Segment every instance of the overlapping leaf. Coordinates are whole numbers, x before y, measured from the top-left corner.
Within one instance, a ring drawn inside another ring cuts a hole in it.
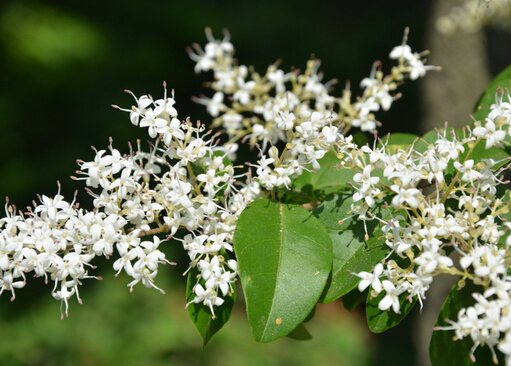
[[[357,172],[349,169],[337,169],[336,167],[341,161],[332,153],[327,153],[323,158],[318,161],[322,167],[318,171],[312,172],[306,171],[293,182],[293,190],[291,194],[295,197],[301,195],[304,202],[320,201],[324,199],[327,195],[349,189],[348,182],[352,181],[353,175]]]
[[[220,330],[229,319],[236,299],[235,286],[233,286],[234,293],[230,296],[224,297],[224,303],[220,306],[214,306],[216,318],[214,320],[210,308],[201,303],[190,303],[188,306],[188,311],[190,318],[198,331],[203,341],[203,346],[204,348],[214,334]],[[198,269],[195,267],[190,270],[188,275],[186,292],[187,302],[192,301],[195,297],[194,288],[197,283],[197,277],[199,273]]]
[[[369,239],[365,239],[366,232],[363,221],[357,219],[350,210],[353,202],[351,192],[331,196],[313,211],[314,214],[324,226],[329,234],[333,245],[333,261],[332,274],[328,282],[325,292],[322,296],[322,302],[326,303],[334,300],[350,291],[357,286],[360,279],[349,272],[370,271],[372,266],[385,257],[390,249],[384,244],[383,233],[379,228],[379,221],[375,220],[366,221],[367,232]],[[388,210],[383,208],[383,202],[379,201],[372,211],[376,215],[384,220],[388,217]],[[338,220],[345,220],[341,225]]]

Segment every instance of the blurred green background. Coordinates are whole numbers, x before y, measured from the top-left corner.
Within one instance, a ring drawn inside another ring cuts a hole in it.
[[[360,79],[368,76],[374,59],[382,59],[385,72],[390,70],[389,50],[400,43],[405,26],[411,26],[409,43],[416,52],[425,48],[422,37],[430,1],[303,1],[179,1],[16,1],[2,0],[0,4],[0,178],[0,197],[9,196],[11,202],[24,209],[38,194],[55,195],[58,179],[62,184],[62,192],[69,200],[78,189],[78,201],[90,208],[83,185],[68,178],[77,170],[76,159],[91,160],[94,154],[90,147],[105,148],[111,135],[115,147],[126,153],[128,141],[146,140],[146,132],[130,124],[128,115],[112,108],[111,104],[129,108],[133,99],[122,91],[129,88],[137,95],[150,93],[157,98],[163,94],[162,81],[175,90],[179,117],[209,122],[204,108],[190,102],[191,95],[212,94],[201,85],[212,75],[197,76],[184,48],[194,42],[205,44],[204,28],[209,25],[217,37],[222,37],[222,27],[230,30],[240,63],[253,65],[263,73],[268,65],[281,58],[284,71],[294,66],[302,69],[312,53],[321,60],[325,79],[339,78],[338,94],[348,78],[357,92]],[[38,278],[17,292],[17,299],[11,304],[8,293],[0,298],[0,363],[7,365],[298,365],[413,365],[412,322],[378,337],[368,333],[363,313],[347,314],[339,302],[320,307],[309,328],[315,339],[306,343],[285,339],[267,345],[258,344],[251,338],[242,303],[238,304],[229,324],[201,352],[201,341],[185,311],[184,280],[180,275],[188,265],[179,248],[168,248],[167,258],[181,260],[178,268],[163,267],[156,282],[167,291],[167,296],[138,286],[131,295],[126,286],[127,278],[113,276],[112,261],[99,264],[104,281],[87,283],[82,290],[83,306],[71,301],[70,318],[60,321],[59,303],[51,298],[51,284],[44,286]],[[384,124],[381,133],[395,130],[418,133],[419,118],[417,83],[406,83],[400,90],[404,95],[389,112],[376,115]],[[389,348],[385,343],[399,344],[399,349]]]

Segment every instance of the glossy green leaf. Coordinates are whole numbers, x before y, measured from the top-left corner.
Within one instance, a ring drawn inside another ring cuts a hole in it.
[[[332,245],[330,237],[324,227],[312,213],[298,206],[292,206],[270,200],[265,199],[252,202],[240,215],[234,237],[234,246],[238,262],[239,275],[245,296],[248,318],[255,341],[269,342],[287,335],[297,327],[309,314],[316,304],[323,290],[332,267]]]
[[[329,194],[349,189],[348,182],[352,181],[353,176],[356,172],[350,169],[337,169],[336,167],[340,162],[338,158],[332,153],[327,153],[322,159],[318,160],[321,166],[319,170],[315,172],[310,172],[306,171],[293,182],[293,189],[291,194],[295,196],[299,194],[306,198],[305,202],[321,201]]]
[[[452,340],[455,335],[454,330],[434,330],[430,344],[430,357],[432,366],[472,366],[476,365],[487,366],[493,365],[491,352],[487,346],[480,346],[475,350],[474,355],[477,358],[474,364],[470,359],[470,350],[474,343],[469,335],[461,340]],[[466,286],[460,290],[457,283],[454,285],[444,304],[436,322],[435,326],[445,327],[451,325],[444,320],[446,319],[457,320],[459,310],[473,305],[475,301],[471,294],[477,292],[481,293],[485,290],[480,286],[476,286],[471,282],[467,282]],[[499,365],[505,364],[501,353],[496,350],[499,360]]]
[[[233,288],[234,293],[230,296],[223,297],[225,301],[221,306],[214,306],[214,311],[216,316],[214,320],[210,308],[202,303],[190,303],[188,306],[188,310],[189,316],[199,333],[203,341],[203,346],[204,348],[214,334],[218,332],[229,319],[236,299],[236,290],[234,285]],[[195,296],[193,290],[197,282],[197,277],[199,274],[198,268],[193,267],[188,274],[186,296],[187,302],[191,302]]]
[[[384,244],[383,232],[379,229],[380,223],[377,219],[366,221],[367,232],[369,239],[365,239],[366,232],[364,226],[364,222],[352,216],[351,207],[353,201],[351,192],[331,196],[313,211],[314,215],[319,219],[329,233],[333,247],[333,261],[332,274],[329,280],[321,301],[327,303],[332,301],[347,293],[357,286],[360,279],[349,272],[369,271],[376,264],[386,256],[390,249]],[[371,211],[377,216],[384,220],[388,217],[388,210],[383,208],[383,202],[379,201]],[[341,225],[338,220],[344,220]]]
[[[401,294],[399,298],[400,306],[400,313],[395,313],[392,308],[385,311],[380,310],[378,307],[380,301],[386,294],[384,290],[376,297],[372,299],[369,292],[366,304],[366,316],[368,325],[371,331],[375,333],[381,333],[399,324],[408,314],[415,304],[418,298],[415,298],[411,302],[407,299],[408,293]]]

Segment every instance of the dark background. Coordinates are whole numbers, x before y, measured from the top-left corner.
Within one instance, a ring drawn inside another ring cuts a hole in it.
[[[337,95],[347,79],[351,80],[355,96],[359,90],[358,83],[369,74],[373,61],[379,59],[383,61],[384,70],[388,72],[393,61],[388,59],[388,54],[393,47],[400,44],[405,26],[411,26],[409,43],[416,52],[424,48],[421,37],[427,15],[429,1],[403,1],[365,2],[345,1],[311,2],[302,0],[270,2],[208,1],[92,1],[3,1],[0,7],[0,106],[1,116],[0,153],[0,197],[7,196],[20,207],[28,205],[37,193],[52,195],[56,192],[56,181],[60,179],[66,198],[79,188],[79,201],[86,201],[82,184],[67,179],[77,168],[76,159],[91,160],[94,156],[91,145],[101,149],[106,148],[111,135],[118,150],[126,151],[128,141],[145,140],[146,134],[130,124],[128,116],[109,105],[114,104],[129,108],[134,100],[122,91],[129,88],[138,96],[149,93],[158,98],[162,96],[164,79],[176,92],[177,108],[181,119],[188,117],[206,122],[210,120],[204,108],[191,102],[189,97],[202,93],[212,95],[201,86],[212,75],[195,75],[193,65],[184,48],[194,42],[205,44],[204,28],[209,25],[217,37],[222,38],[222,27],[230,30],[240,63],[252,65],[261,72],[280,57],[283,61],[281,68],[287,71],[293,66],[303,69],[312,53],[321,59],[325,80],[338,79]],[[383,123],[382,133],[398,129],[403,132],[418,132],[419,121],[417,83],[410,82],[401,87],[404,97],[390,111],[377,116]]]

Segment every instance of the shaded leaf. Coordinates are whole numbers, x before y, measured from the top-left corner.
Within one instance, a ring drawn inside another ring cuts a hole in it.
[[[287,337],[297,340],[308,340],[312,339],[312,335],[309,333],[304,324],[305,323],[300,323],[297,327],[288,334]]]
[[[308,322],[313,319],[314,315],[315,316],[317,305],[315,305],[311,311],[304,320],[303,322],[305,323]]]
[[[367,289],[362,292],[359,291],[358,288],[355,288],[342,297],[343,304],[346,309],[351,312],[353,310],[367,299],[369,289]]]
[[[400,305],[400,313],[398,314],[394,312],[391,307],[389,310],[383,311],[378,308],[378,305],[380,301],[386,294],[384,290],[376,297],[372,299],[369,292],[366,304],[366,316],[368,325],[371,331],[375,333],[380,333],[397,325],[403,320],[413,307],[417,300],[417,296],[411,302],[407,299],[408,293],[406,292],[400,295],[399,299]]]
[[[365,132],[358,131],[352,134],[353,138],[353,143],[355,143],[358,147],[363,146],[370,142]]]
[[[370,271],[372,267],[385,257],[389,250],[384,241],[383,232],[379,229],[380,223],[377,219],[366,221],[367,232],[370,238],[365,240],[364,222],[351,215],[351,206],[353,202],[351,193],[344,193],[329,196],[327,200],[313,210],[314,214],[322,223],[331,237],[333,248],[333,259],[332,274],[320,301],[327,303],[332,301],[347,293],[356,287],[360,279],[349,272]],[[389,216],[388,210],[383,207],[383,201],[379,200],[371,211],[377,216],[384,220]],[[345,219],[343,223],[339,225],[339,220]]]
[[[329,194],[345,190],[350,188],[347,183],[352,181],[353,176],[356,172],[350,169],[337,169],[336,167],[340,162],[338,158],[332,153],[327,153],[322,159],[318,160],[321,166],[319,170],[315,172],[304,171],[303,174],[293,181],[293,190],[291,194],[295,195],[299,193],[308,198],[306,202],[321,201]]]
[[[451,330],[434,330],[429,347],[432,366],[470,366],[477,365],[488,366],[493,365],[491,352],[487,346],[480,346],[475,350],[476,364],[470,360],[470,350],[474,343],[469,334],[461,340],[453,340],[455,333]],[[484,291],[483,287],[474,285],[472,282],[468,282],[462,289],[458,289],[458,284],[454,285],[444,304],[436,322],[435,326],[451,326],[444,319],[457,320],[459,310],[474,305],[475,301],[471,294],[477,292],[482,293]],[[499,360],[499,365],[504,365],[504,359],[501,353],[496,350]]]

